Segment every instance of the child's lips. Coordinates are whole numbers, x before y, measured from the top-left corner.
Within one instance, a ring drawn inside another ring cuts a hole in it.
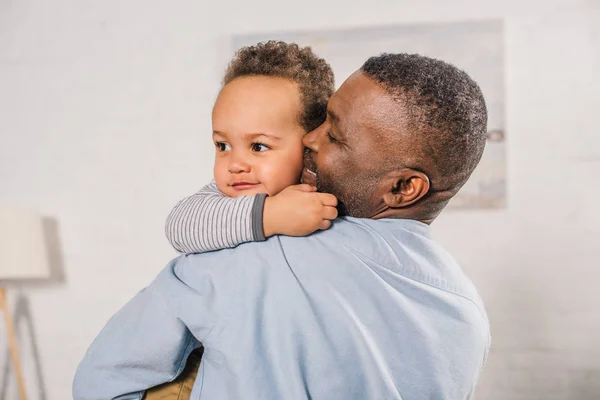
[[[258,184],[258,183],[238,182],[234,182],[231,186],[236,190],[246,190],[254,188],[259,185]]]

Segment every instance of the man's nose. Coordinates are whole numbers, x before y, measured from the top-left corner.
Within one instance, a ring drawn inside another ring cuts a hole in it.
[[[319,145],[318,145],[320,134],[321,126],[320,126],[315,129],[307,134],[303,137],[303,145],[307,148],[315,152],[318,152],[318,149]]]
[[[228,168],[229,173],[241,173],[250,171],[250,165],[248,161],[245,156],[235,152],[232,152],[229,159]]]

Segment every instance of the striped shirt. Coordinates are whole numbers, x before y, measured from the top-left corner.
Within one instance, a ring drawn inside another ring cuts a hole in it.
[[[259,194],[255,196],[243,196],[235,198],[229,197],[220,191],[214,180],[194,194],[178,202],[168,216],[165,229],[166,236],[171,244],[179,253],[199,253],[233,247],[246,242],[265,240],[263,228],[263,210],[266,194]]]

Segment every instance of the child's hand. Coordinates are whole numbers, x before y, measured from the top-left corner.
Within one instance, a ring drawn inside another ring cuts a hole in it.
[[[288,187],[276,195],[265,199],[263,215],[263,228],[265,237],[280,234],[291,236],[305,236],[319,229],[324,230],[329,228],[332,222],[337,216],[337,198],[331,194],[316,192],[316,187],[306,184],[301,184]]]

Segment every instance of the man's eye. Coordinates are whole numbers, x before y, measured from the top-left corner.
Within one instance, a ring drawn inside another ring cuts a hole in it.
[[[216,145],[217,150],[222,152],[225,151],[230,150],[230,146],[226,143],[222,142],[215,142],[215,147]]]
[[[328,139],[333,143],[337,143],[339,141],[333,137],[329,131],[328,130],[327,135]]]
[[[261,143],[253,143],[252,146],[252,150],[256,152],[262,152],[267,150],[270,148],[266,145]]]

